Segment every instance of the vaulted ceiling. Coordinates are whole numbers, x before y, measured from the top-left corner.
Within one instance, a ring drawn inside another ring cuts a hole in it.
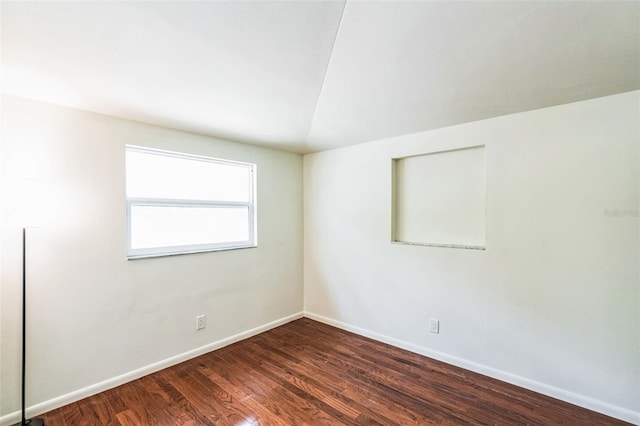
[[[507,114],[633,90],[640,88],[640,2],[601,2],[555,1],[506,2],[350,1],[203,1],[1,2],[2,92],[130,119],[250,143],[305,153],[339,147]]]

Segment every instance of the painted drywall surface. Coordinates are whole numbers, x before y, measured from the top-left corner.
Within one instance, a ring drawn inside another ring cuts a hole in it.
[[[393,224],[394,231],[393,240],[405,242],[485,246],[485,172],[484,147],[476,147],[471,149],[448,151],[399,159],[394,161],[393,170],[394,179]]]
[[[634,412],[640,413],[640,324],[639,219],[637,213],[639,177],[639,92],[628,93],[512,115],[304,156],[305,266],[305,311],[518,376]],[[477,145],[486,145],[486,251],[426,247],[391,244],[391,158]],[[440,335],[428,333],[428,318],[440,319]]]
[[[2,102],[3,182],[5,177],[33,163],[44,190],[41,226],[29,232],[29,271],[28,406],[42,402],[301,311],[302,307],[302,159],[299,155],[228,142],[76,110],[4,96]],[[124,147],[125,143],[257,163],[258,248],[126,261]],[[19,409],[20,230],[10,224],[6,214],[3,222],[1,294],[2,320],[1,386],[0,417]],[[207,329],[195,332],[195,316],[207,314]]]

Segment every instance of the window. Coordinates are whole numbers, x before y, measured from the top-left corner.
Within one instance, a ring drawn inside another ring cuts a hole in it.
[[[128,258],[137,258],[252,247],[256,246],[255,213],[255,164],[250,164],[132,146],[126,146],[127,245]]]

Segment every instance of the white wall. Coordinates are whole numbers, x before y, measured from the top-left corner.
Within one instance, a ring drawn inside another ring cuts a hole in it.
[[[640,91],[532,111],[304,156],[305,264],[305,310],[310,316],[421,352],[613,415],[640,422],[640,362],[639,189]],[[486,144],[486,251],[439,248],[391,244],[391,158]],[[440,335],[428,333],[428,319],[440,318]],[[627,211],[616,216],[607,215],[607,210]]]
[[[63,396],[76,391],[75,397],[97,389],[83,389],[94,384],[117,383],[117,377],[252,329],[302,312],[302,156],[240,144],[7,96],[2,97],[2,200],[12,209],[9,176],[29,171],[38,174],[45,193],[42,204],[42,224],[29,232],[29,275],[28,404],[48,408],[66,401]],[[256,163],[258,168],[258,248],[126,261],[124,148],[125,143]],[[20,230],[9,222],[9,211],[2,222],[1,302],[0,421],[19,409],[20,256]],[[195,332],[195,315],[207,314],[207,329]]]
[[[640,91],[524,113],[305,156],[304,161],[305,216],[304,271],[305,308],[309,315],[620,417],[640,421],[640,227],[638,223]],[[42,205],[42,225],[30,233],[29,404],[47,408],[64,401],[64,396],[96,391],[88,386],[107,383],[163,361],[298,313],[302,308],[302,164],[300,156],[239,144],[6,96],[2,98],[1,197],[4,207],[0,270],[0,421],[19,408],[20,232],[8,219],[13,208],[7,175],[35,172],[46,190]],[[259,248],[254,249],[128,261],[125,251],[124,144],[134,144],[258,163]],[[391,158],[477,145],[486,144],[487,214],[486,251],[391,245]],[[432,316],[441,319],[441,335],[428,334],[427,323]],[[195,332],[195,314],[207,313],[207,329]],[[605,212],[618,209],[617,217]]]

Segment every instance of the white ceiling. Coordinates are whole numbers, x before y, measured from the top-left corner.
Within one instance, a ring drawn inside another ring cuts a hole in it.
[[[1,2],[2,92],[10,94],[209,135],[305,153],[349,145],[511,113],[640,89],[640,2],[537,2],[484,2],[350,1],[257,1]]]

